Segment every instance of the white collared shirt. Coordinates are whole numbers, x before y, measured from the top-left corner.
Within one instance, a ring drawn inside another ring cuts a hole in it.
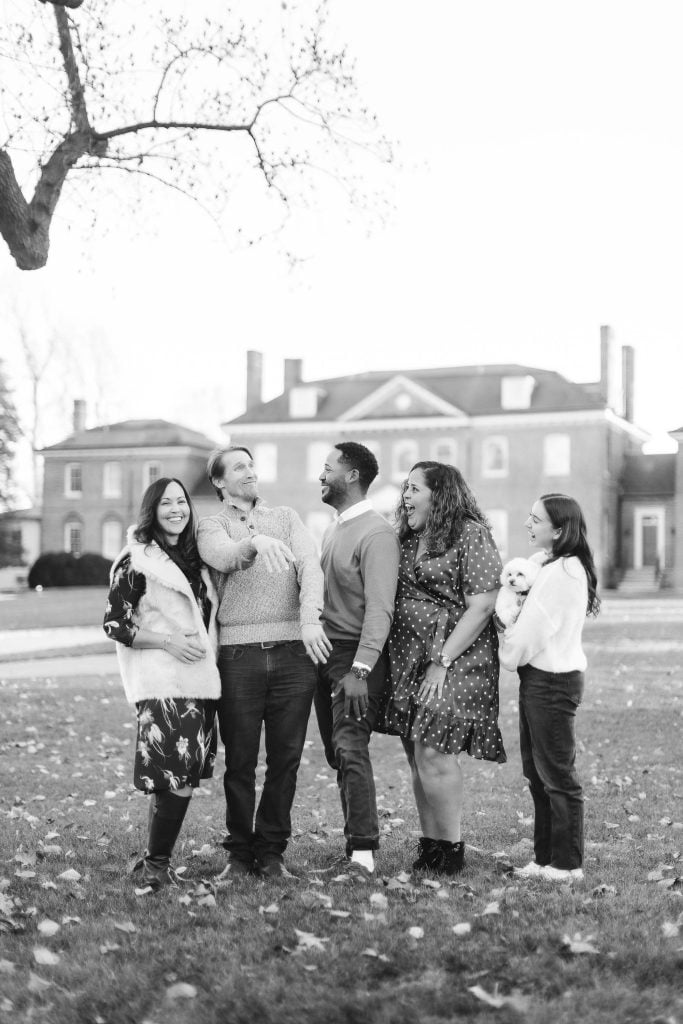
[[[334,523],[340,524],[353,519],[373,509],[372,502],[368,499],[363,499],[344,510],[341,514],[334,513]]]

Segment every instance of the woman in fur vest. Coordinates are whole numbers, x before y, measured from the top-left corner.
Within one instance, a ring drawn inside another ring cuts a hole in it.
[[[216,661],[215,593],[207,570],[201,564],[196,543],[196,517],[187,491],[179,480],[164,477],[151,484],[143,495],[137,527],[130,527],[127,545],[114,562],[104,622],[105,633],[117,642],[118,660],[127,700],[136,705],[138,726],[134,768],[134,786],[151,796],[147,851],[134,868],[142,871],[141,882],[155,891],[178,882],[169,861],[193,792],[202,778],[212,777],[216,750],[215,703],[221,693]]]

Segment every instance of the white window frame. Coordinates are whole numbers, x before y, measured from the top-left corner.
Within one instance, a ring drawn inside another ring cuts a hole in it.
[[[569,434],[563,433],[554,433],[545,435],[543,445],[543,471],[545,476],[569,476],[571,471],[571,439]],[[553,445],[557,446],[562,441],[566,446],[559,459],[557,449],[553,451]]]
[[[67,553],[71,553],[78,557],[83,553],[83,523],[77,519],[68,519],[64,525],[64,549]],[[78,550],[74,551],[71,541],[72,539],[72,530],[77,530],[79,539]]]
[[[101,552],[104,557],[109,557],[112,561],[116,557],[123,546],[123,527],[121,521],[115,517],[109,516],[103,520],[101,528]],[[118,528],[118,537],[116,544],[108,545],[107,528],[113,526]]]
[[[122,464],[118,461],[110,461],[103,464],[103,498],[120,498],[122,495]]]
[[[144,490],[163,475],[162,468],[162,463],[158,460],[150,460],[143,463],[142,472],[142,485]],[[152,467],[158,468],[158,472],[154,480],[150,479]]]
[[[457,466],[458,448],[458,441],[451,437],[441,437],[433,440],[430,446],[430,455],[433,460],[452,465]],[[450,457],[446,459],[439,456],[439,449],[442,446],[450,448]]]
[[[405,438],[393,443],[391,453],[391,478],[393,482],[399,483],[405,480],[409,473],[402,468],[404,456],[409,455],[408,461],[411,465],[419,461],[419,442],[413,439]]]
[[[253,449],[253,455],[255,467],[259,482],[264,483],[273,483],[277,481],[277,473],[278,449],[277,444],[270,442],[263,442],[255,445]]]
[[[306,451],[306,479],[310,482],[318,481],[323,469],[326,458],[328,454],[333,446],[332,442],[318,441],[308,443]]]
[[[509,472],[509,439],[503,435],[497,435],[485,438],[482,442],[481,455],[481,469],[482,477],[487,478],[503,478],[508,476]],[[500,448],[503,454],[503,466],[499,468],[497,467],[491,467],[488,463],[487,453],[494,445]]]
[[[83,470],[82,463],[67,463],[64,472],[64,493],[65,497],[74,498],[81,498],[83,493]],[[72,472],[78,471],[80,478],[80,489],[76,490],[72,488]]]

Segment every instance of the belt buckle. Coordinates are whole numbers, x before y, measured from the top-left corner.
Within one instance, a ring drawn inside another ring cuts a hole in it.
[[[278,642],[261,642],[260,647],[265,650],[270,649],[276,646]]]

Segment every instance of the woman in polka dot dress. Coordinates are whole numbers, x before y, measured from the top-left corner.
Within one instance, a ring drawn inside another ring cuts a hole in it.
[[[401,735],[411,768],[414,793],[423,834],[414,867],[452,875],[464,869],[464,846],[461,837],[463,781],[458,755],[464,750],[473,757],[504,763],[506,759],[498,723],[498,643],[492,617],[502,564],[487,522],[458,469],[446,464],[425,460],[411,469],[397,514],[402,551],[395,614],[389,640],[391,694],[385,717],[385,731]]]

